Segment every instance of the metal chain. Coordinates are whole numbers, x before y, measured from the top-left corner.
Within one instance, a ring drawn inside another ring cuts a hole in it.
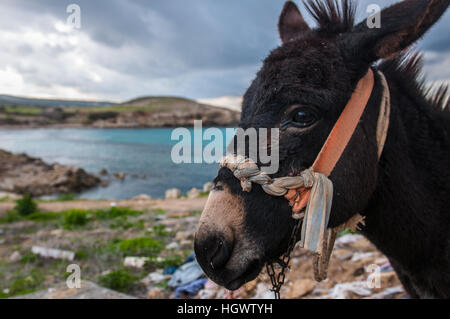
[[[280,291],[285,281],[286,273],[286,269],[289,268],[289,264],[291,259],[291,254],[297,242],[297,234],[301,224],[300,220],[296,219],[287,250],[280,259],[275,262],[281,266],[281,270],[277,275],[275,271],[274,262],[267,263],[266,267],[269,278],[270,277],[273,288],[271,289],[275,295],[275,299],[280,299]]]

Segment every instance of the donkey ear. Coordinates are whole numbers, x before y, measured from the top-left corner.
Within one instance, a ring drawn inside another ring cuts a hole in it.
[[[309,26],[307,24],[304,20],[298,8],[295,3],[291,1],[287,1],[285,4],[279,20],[278,26],[280,37],[283,43],[285,43],[296,37],[299,34],[308,30],[309,30]]]
[[[381,23],[380,28],[368,28],[366,20],[355,27],[354,31],[346,35],[347,43],[350,42],[350,46],[358,57],[362,55],[370,62],[380,59],[388,58],[407,48],[425,34],[432,25],[439,20],[450,4],[450,0],[406,0],[387,8],[380,12]]]

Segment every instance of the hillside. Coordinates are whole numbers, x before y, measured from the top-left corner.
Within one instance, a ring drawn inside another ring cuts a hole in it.
[[[135,99],[119,104],[102,104],[106,102],[98,102],[96,106],[86,102],[82,105],[66,107],[55,107],[56,104],[47,104],[38,105],[32,103],[43,103],[47,101],[55,102],[57,100],[36,100],[36,102],[26,98],[28,104],[12,104],[11,99],[7,103],[0,97],[0,127],[6,128],[23,127],[84,127],[107,128],[175,127],[182,126],[192,126],[195,120],[203,120],[203,126],[235,126],[239,123],[240,113],[227,109],[199,103],[188,99],[176,97],[144,97]],[[22,98],[17,98],[17,103]]]
[[[103,101],[87,101],[73,100],[51,99],[47,99],[27,98],[8,95],[0,95],[0,105],[5,106],[11,106],[15,105],[26,106],[51,107],[98,107],[107,106],[115,103]]]

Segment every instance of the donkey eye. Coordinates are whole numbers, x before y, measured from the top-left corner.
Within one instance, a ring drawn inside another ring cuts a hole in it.
[[[316,122],[317,122],[319,118],[316,111],[310,108],[302,107],[304,108],[299,108],[290,113],[290,114],[286,120],[282,125],[283,127],[294,126],[300,128],[306,128],[312,125]]]

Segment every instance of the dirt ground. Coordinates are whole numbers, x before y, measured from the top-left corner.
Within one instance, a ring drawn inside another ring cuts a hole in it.
[[[146,276],[156,272],[161,273],[164,268],[170,265],[181,265],[185,257],[193,252],[193,238],[200,214],[206,201],[204,197],[195,199],[102,201],[83,200],[66,202],[50,201],[37,203],[41,212],[56,212],[49,215],[44,214],[35,220],[23,219],[0,223],[0,298],[13,297],[61,286],[67,276],[66,268],[69,263],[79,263],[83,272],[83,280],[124,293],[132,297],[145,298],[174,298],[173,292],[167,286],[168,278],[156,284],[145,281]],[[312,259],[309,253],[299,248],[295,249],[285,284],[281,292],[283,298],[402,298],[406,296],[396,275],[390,267],[387,260],[373,245],[360,235],[343,234],[337,241],[330,264],[328,280],[318,283],[313,280]],[[239,290],[232,293],[210,282],[193,298],[272,298],[268,277],[264,271],[257,279]],[[159,245],[161,249],[155,252],[151,263],[140,269],[125,268],[123,264],[125,257],[136,251],[123,251],[124,243],[143,238],[151,238],[151,243]],[[32,246],[37,246],[67,250],[76,252],[74,261],[56,260],[38,257],[31,253]],[[66,211],[74,209],[87,210],[93,214],[85,225],[70,229],[64,227],[62,214]],[[107,210],[113,207],[121,207],[138,211],[126,216],[99,218],[94,214],[95,210]],[[15,204],[10,200],[0,202],[0,218],[5,217]],[[125,276],[131,283],[126,286],[116,286],[110,274]],[[376,283],[375,287],[369,286],[367,282]]]

